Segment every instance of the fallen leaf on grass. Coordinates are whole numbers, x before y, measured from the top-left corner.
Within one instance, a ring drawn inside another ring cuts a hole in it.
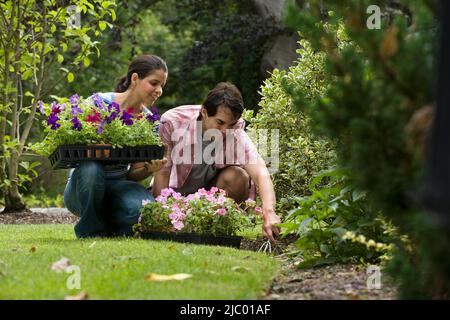
[[[63,257],[58,261],[52,264],[51,269],[52,270],[56,272],[59,272],[64,271],[70,266],[70,262],[68,258]]]
[[[30,249],[30,252],[34,253],[35,251],[36,253],[36,248],[37,250],[36,246],[33,245]]]
[[[248,268],[240,266],[235,266],[231,268],[232,271],[237,272],[250,272],[252,271]]]
[[[192,277],[192,275],[190,274],[181,273],[177,274],[169,275],[162,275],[154,273],[151,273],[146,276],[145,275],[145,280],[148,281],[164,281],[177,280],[179,281],[188,279]]]
[[[192,255],[193,253],[191,249],[187,248],[185,248],[184,250],[183,248],[182,254],[185,255]]]
[[[66,300],[88,300],[89,298],[87,292],[83,291],[81,292],[77,295],[73,296],[67,296],[63,299]]]

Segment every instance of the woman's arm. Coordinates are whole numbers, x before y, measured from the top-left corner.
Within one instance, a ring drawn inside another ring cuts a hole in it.
[[[129,171],[127,177],[128,180],[139,181],[146,179],[151,174],[161,169],[167,161],[167,159],[164,159],[160,160],[153,160],[150,162],[142,162],[132,163]]]

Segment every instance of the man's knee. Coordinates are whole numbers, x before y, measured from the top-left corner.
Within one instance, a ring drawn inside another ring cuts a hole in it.
[[[230,187],[234,189],[239,188],[244,190],[248,188],[250,178],[245,170],[239,167],[235,166],[231,166],[222,170],[217,181],[218,186],[224,188]]]

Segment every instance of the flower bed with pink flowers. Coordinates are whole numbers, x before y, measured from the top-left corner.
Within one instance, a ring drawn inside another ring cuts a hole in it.
[[[222,245],[228,245],[239,247],[237,240],[241,237],[236,237],[237,233],[243,229],[255,226],[260,220],[261,208],[257,207],[255,201],[249,200],[239,205],[235,203],[233,199],[227,197],[225,191],[214,186],[211,190],[199,189],[196,193],[184,196],[170,188],[164,189],[154,202],[144,201],[139,221],[134,227],[137,236],[144,238],[162,239],[175,241]]]

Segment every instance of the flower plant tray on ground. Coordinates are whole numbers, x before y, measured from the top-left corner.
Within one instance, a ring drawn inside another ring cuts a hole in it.
[[[157,232],[141,232],[140,237],[144,239],[163,240],[168,240],[178,242],[191,243],[198,244],[215,245],[233,247],[239,249],[242,237],[234,236],[221,236],[203,235],[192,233],[179,233]]]
[[[152,145],[132,147],[114,148],[110,145],[64,145],[58,147],[49,157],[52,169],[63,169],[76,167],[81,161],[98,161],[104,164],[115,164],[136,162],[153,160],[158,159],[162,159],[164,155],[164,147],[160,146]]]

